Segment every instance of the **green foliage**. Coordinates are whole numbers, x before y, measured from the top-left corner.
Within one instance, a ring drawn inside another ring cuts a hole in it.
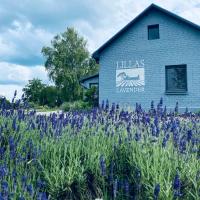
[[[42,83],[42,81],[38,79],[32,79],[34,80],[29,80],[29,82],[25,87],[24,89],[23,87],[23,91],[25,95],[25,96],[29,102],[40,103],[40,96],[42,91],[45,87],[46,85]]]
[[[75,101],[73,102],[64,102],[60,107],[61,110],[66,111],[82,110],[84,110],[91,109],[91,105],[87,102],[79,101]]]
[[[89,103],[89,105],[94,106],[92,107],[97,107],[98,105],[98,88],[94,86],[86,90],[85,95],[85,101]]]
[[[54,81],[56,86],[59,88],[62,94],[63,101],[72,101],[77,100],[82,98],[82,94],[83,92],[82,88],[79,83],[80,78],[86,75],[88,75],[97,71],[97,66],[94,60],[91,58],[87,49],[87,44],[86,40],[82,37],[72,28],[68,28],[65,32],[59,35],[55,36],[51,43],[51,47],[43,47],[42,52],[46,60],[45,63],[45,67],[48,72],[50,79]]]
[[[53,107],[60,106],[62,102],[61,99],[61,92],[54,86],[49,86],[42,83],[41,80],[37,79],[32,79],[34,80],[29,80],[29,83],[23,89],[25,96],[29,102],[29,105],[34,108],[38,106],[45,106],[45,105],[51,108]]]
[[[49,107],[53,107],[60,106],[61,102],[61,98],[60,91],[54,86],[47,86],[41,91],[40,98],[40,105],[48,105]]]

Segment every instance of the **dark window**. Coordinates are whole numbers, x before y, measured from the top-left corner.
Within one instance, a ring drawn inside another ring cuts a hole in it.
[[[175,65],[171,66],[167,66],[165,67],[166,77],[166,92],[169,93],[183,93],[187,92],[187,66],[185,65]]]
[[[89,88],[96,87],[98,88],[98,83],[89,83]]]
[[[160,39],[158,38],[160,38],[159,33],[159,25],[157,24],[155,25],[149,25],[148,28],[148,40]]]

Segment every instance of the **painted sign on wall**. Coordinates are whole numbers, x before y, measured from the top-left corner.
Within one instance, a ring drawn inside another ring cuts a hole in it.
[[[130,61],[118,61],[116,66],[116,91],[120,93],[139,92],[143,92],[144,90],[145,83],[144,64],[144,60],[139,60],[141,61],[134,61],[136,62]]]

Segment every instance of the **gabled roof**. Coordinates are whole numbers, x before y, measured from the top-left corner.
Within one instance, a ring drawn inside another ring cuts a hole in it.
[[[80,83],[82,83],[86,81],[87,80],[97,77],[99,77],[99,74],[98,73],[96,74],[82,78],[81,80],[80,78]]]
[[[152,10],[152,9],[156,9],[164,13],[165,14],[185,23],[195,29],[200,30],[200,26],[175,14],[169,11],[154,4],[151,4],[150,6],[146,8],[146,9],[130,22],[123,28],[111,38],[98,49],[92,54],[92,57],[97,60],[98,60],[101,52],[116,39],[122,34],[126,31],[135,23],[148,12]]]

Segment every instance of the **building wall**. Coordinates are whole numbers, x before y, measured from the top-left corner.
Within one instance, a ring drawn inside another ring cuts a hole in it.
[[[95,78],[91,78],[85,81],[84,80],[83,86],[87,88],[90,88],[90,83],[99,83],[99,77],[93,77]]]
[[[162,13],[156,10],[151,12],[150,12],[136,23],[113,42],[108,47],[104,49],[100,56],[99,88],[100,101],[108,99],[110,103],[113,102],[121,104],[122,106],[127,105],[135,106],[136,102],[141,103],[142,107],[149,108],[151,100],[158,102],[161,97],[163,97],[164,103],[168,108],[174,108],[177,101],[179,102],[179,107],[188,107],[192,109],[200,108],[200,31],[193,28],[188,25]],[[144,92],[140,92],[120,93],[116,91],[116,65],[117,61],[130,61],[136,61],[144,60],[145,80]],[[180,64],[187,64],[187,73],[188,95],[165,95],[165,65],[178,65]],[[160,32],[160,39],[156,40],[148,40],[148,31],[147,26],[152,24],[159,24]]]

